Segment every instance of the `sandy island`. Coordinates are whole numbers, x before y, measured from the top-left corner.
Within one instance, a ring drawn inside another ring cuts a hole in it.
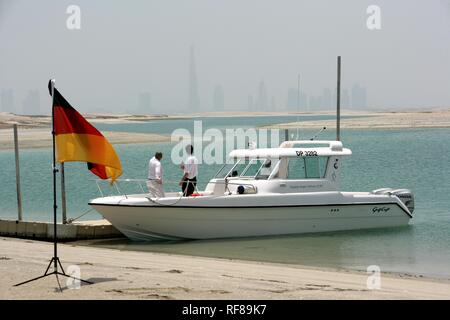
[[[66,244],[59,245],[60,257],[65,268],[71,265],[78,265],[81,269],[81,277],[95,283],[91,285],[84,285],[78,290],[67,288],[65,279],[61,279],[63,294],[58,291],[55,277],[53,276],[19,287],[12,287],[17,283],[43,274],[52,254],[52,243],[8,238],[0,238],[0,299],[450,299],[450,280],[442,280],[391,274],[381,274],[381,290],[369,290],[366,284],[368,275],[362,272],[327,270],[322,270],[290,265],[176,255],[158,253],[123,251]]]
[[[343,112],[342,116],[356,116],[355,118],[341,119],[341,128],[348,129],[390,129],[413,128],[450,128],[450,109],[436,110],[426,111],[416,111],[364,113],[359,113]],[[303,122],[295,122],[265,126],[265,128],[294,129],[294,128],[313,129],[317,129],[323,127],[332,128],[336,128],[336,119],[331,120],[319,120]],[[332,112],[327,114],[333,115]]]
[[[43,148],[52,146],[52,142],[51,127],[41,127],[39,128],[19,128],[18,133],[19,147],[27,149],[32,148]],[[147,143],[161,142],[170,141],[170,136],[164,135],[154,134],[138,133],[102,131],[102,134],[113,144]],[[13,129],[0,129],[0,150],[6,150],[15,148],[14,147]]]
[[[48,116],[31,116],[17,115],[4,112],[0,114],[0,150],[14,149],[13,132],[12,128],[13,124],[17,124],[18,128],[19,148],[36,148],[51,147],[52,143],[51,128],[51,118]],[[159,134],[103,131],[106,138],[113,144],[146,143],[163,142],[170,141],[170,136]],[[89,114],[85,116],[91,123],[134,123],[132,122],[166,119],[168,116],[163,116],[115,115]],[[177,117],[171,117],[172,120]]]
[[[422,111],[378,112],[368,113],[352,111],[343,111],[342,116],[357,116],[356,118],[342,119],[341,128],[354,129],[436,128],[450,128],[450,109],[442,109],[433,109]],[[12,125],[16,123],[19,127],[19,142],[21,148],[38,148],[51,146],[50,121],[50,116],[30,116],[16,115],[9,113],[0,113],[0,150],[13,149],[13,140]],[[270,112],[218,112],[214,113],[205,113],[178,115],[152,115],[88,114],[84,116],[92,123],[135,123],[140,121],[181,119],[194,119],[198,117],[241,117],[264,116],[294,115],[294,113]],[[143,133],[119,132],[103,132],[108,139],[114,144],[143,143],[165,142],[170,141],[170,135]],[[266,126],[266,128],[292,129],[296,128],[309,129],[317,129],[325,126],[331,129],[336,127],[336,120],[313,120],[315,121],[293,122]],[[314,115],[335,115],[331,112],[321,112]],[[303,116],[313,115],[309,113],[298,113]]]

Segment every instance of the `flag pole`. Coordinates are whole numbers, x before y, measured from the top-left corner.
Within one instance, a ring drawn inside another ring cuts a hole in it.
[[[58,171],[56,164],[55,128],[54,113],[55,100],[54,89],[55,79],[51,79],[49,82],[49,87],[52,98],[52,148],[53,156],[52,154],[53,161],[52,165],[53,177],[53,221],[54,227],[53,242],[54,248],[53,256],[48,265],[44,275],[25,281],[13,286],[18,286],[55,274],[60,291],[63,292],[59,281],[58,275],[60,275],[89,284],[93,283],[67,274],[66,274],[63,268],[60,260],[57,253],[57,210],[56,175]],[[49,272],[52,262],[53,264],[53,271]],[[58,264],[61,270],[62,271],[58,271]]]
[[[54,254],[53,259],[54,265],[54,269],[57,273],[58,269],[58,265],[57,263],[59,260],[57,253],[57,203],[56,196],[57,198],[56,189],[56,175],[58,171],[56,164],[55,136],[54,113],[54,91],[55,79],[51,79],[50,81],[52,100],[52,145],[53,167],[53,203],[54,225]]]

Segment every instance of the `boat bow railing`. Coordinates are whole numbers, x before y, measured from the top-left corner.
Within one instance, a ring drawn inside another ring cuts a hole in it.
[[[113,183],[109,180],[94,179],[96,185],[101,197],[110,196],[123,196],[126,198],[132,197],[138,195],[142,196],[142,194],[149,195],[156,198],[159,198],[151,193],[150,189],[149,191],[146,183],[150,180],[144,179],[116,179]],[[240,182],[236,182],[231,179],[224,179],[224,181],[215,181],[214,184],[224,184],[226,194],[232,194],[228,186],[235,186],[237,193],[240,186],[244,189],[243,193],[257,193],[257,188],[254,184],[241,181]],[[179,185],[179,181],[170,181],[163,180],[163,186],[166,196],[177,197],[182,197],[183,194]],[[186,181],[187,184],[193,183],[194,187],[195,193],[199,195],[206,195],[204,192],[200,193],[197,187],[197,183],[194,183],[190,181]],[[109,187],[105,192],[105,186]],[[224,196],[222,194],[215,196]],[[207,194],[211,196],[215,194]]]
[[[101,197],[110,196],[120,195],[126,197],[126,198],[130,197],[134,194],[148,194],[152,195],[151,191],[149,191],[147,185],[148,179],[117,179],[113,182],[109,180],[94,179],[96,185]],[[163,180],[163,188],[170,190],[180,189],[179,181],[169,181]],[[138,192],[127,192],[131,189],[126,190],[125,185],[134,185],[134,191]],[[194,184],[195,192],[198,192],[197,188],[197,184],[190,181],[184,181],[189,185],[190,183]],[[178,195],[183,196],[182,192],[171,191],[167,191],[168,194],[173,192]],[[104,190],[106,183],[109,187],[109,193],[104,192]]]

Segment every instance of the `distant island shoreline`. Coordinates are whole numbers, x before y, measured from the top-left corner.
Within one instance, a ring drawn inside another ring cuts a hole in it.
[[[450,108],[446,109],[435,109],[420,111],[406,111],[372,112],[368,113],[353,111],[343,110],[341,124],[341,129],[396,129],[419,128],[450,128]],[[336,119],[320,120],[296,121],[295,116],[335,115],[332,111],[316,113],[272,112],[233,112],[205,113],[163,116],[159,115],[128,115],[86,114],[85,117],[94,124],[99,123],[111,124],[138,123],[148,121],[184,119],[190,119],[218,117],[259,117],[282,116],[291,116],[295,120],[291,122],[258,127],[268,129],[314,129],[325,127],[332,130],[336,128]],[[43,148],[51,146],[51,135],[50,130],[51,116],[27,116],[8,113],[0,113],[0,150],[9,150],[14,148],[11,127],[16,123],[19,128],[19,142],[20,148]],[[105,136],[114,144],[154,143],[170,141],[170,135],[165,134],[104,131]]]

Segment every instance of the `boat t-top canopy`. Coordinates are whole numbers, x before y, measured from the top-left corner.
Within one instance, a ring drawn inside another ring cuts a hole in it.
[[[326,156],[344,156],[352,154],[351,150],[343,147],[342,142],[338,141],[316,141],[307,140],[303,141],[285,141],[277,148],[246,149],[237,149],[230,152],[229,157],[234,159],[239,158],[259,159],[268,158],[297,157]],[[297,148],[296,145],[302,145]]]

